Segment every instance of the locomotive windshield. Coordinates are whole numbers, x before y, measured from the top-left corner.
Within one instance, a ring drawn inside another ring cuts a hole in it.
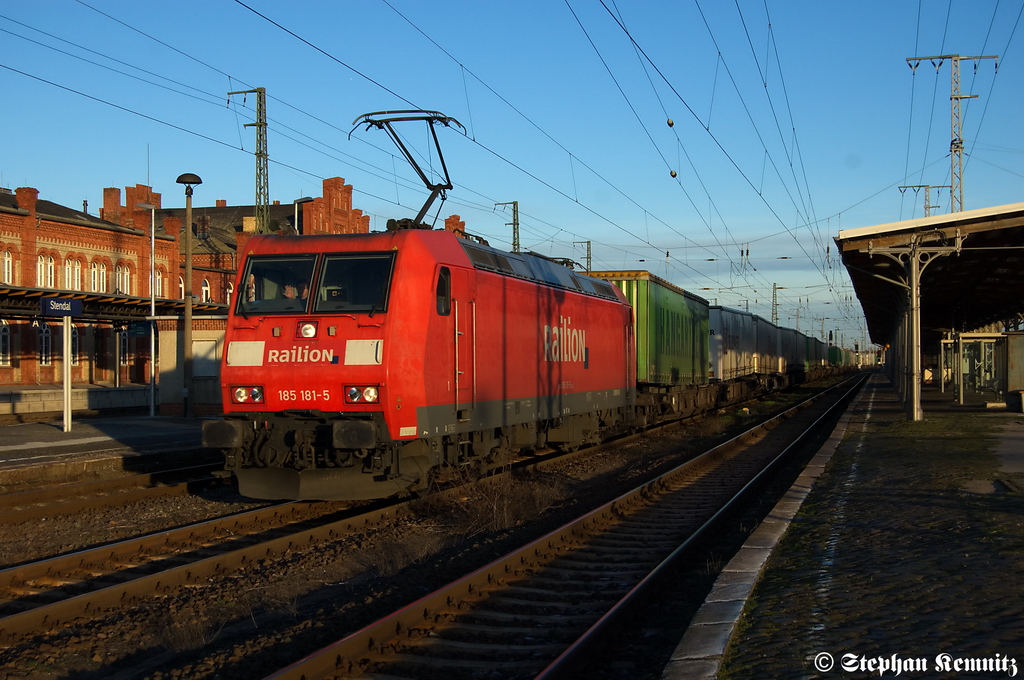
[[[238,314],[260,313],[301,313],[305,311],[313,278],[316,254],[305,255],[281,257],[253,257],[248,260],[246,271],[242,279],[242,289],[238,305]]]
[[[394,257],[392,252],[385,253],[341,254],[326,255],[323,262],[322,273],[314,304],[313,311],[319,313],[344,312],[367,312],[371,314],[387,311],[389,287]]]
[[[313,313],[347,313],[360,312],[373,314],[386,311],[391,274],[394,257],[393,253],[358,254],[333,254],[324,256],[318,272],[316,267],[317,255],[253,257],[248,260],[237,310],[238,314],[295,313],[307,313],[310,299]]]

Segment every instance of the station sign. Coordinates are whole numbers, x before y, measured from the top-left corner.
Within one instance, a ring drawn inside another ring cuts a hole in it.
[[[132,322],[127,325],[127,332],[129,337],[144,337],[149,335],[151,330],[151,324],[147,320],[142,322]]]
[[[57,298],[40,298],[40,310],[41,314],[51,316],[82,316],[82,301],[77,299]]]

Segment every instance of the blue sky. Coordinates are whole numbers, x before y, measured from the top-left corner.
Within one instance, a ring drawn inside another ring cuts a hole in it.
[[[583,261],[590,240],[595,269],[647,269],[711,300],[771,317],[772,286],[777,284],[779,322],[805,330],[840,329],[847,344],[862,337],[862,315],[831,241],[838,231],[922,216],[924,194],[898,186],[950,184],[950,61],[908,68],[907,58],[954,54],[1000,58],[960,62],[963,109],[965,210],[1019,202],[1024,194],[1024,130],[1020,124],[1024,71],[1020,22],[1023,0],[814,2],[765,0],[652,2],[601,0],[424,3],[408,0],[284,3],[265,0],[151,3],[92,0],[43,0],[0,6],[0,86],[5,91],[0,186],[35,186],[45,199],[97,213],[104,188],[150,183],[170,208],[185,202],[175,178],[185,171],[201,175],[195,204],[252,204],[255,190],[255,96],[227,98],[229,90],[267,89],[270,198],[285,203],[320,192],[320,179],[339,175],[355,186],[355,205],[372,216],[372,229],[417,212],[428,193],[384,133],[351,125],[364,112],[416,108],[441,111],[466,127],[437,130],[454,187],[439,215],[461,214],[469,230],[506,249],[511,245],[510,211],[494,204],[519,201],[522,249]],[[423,123],[398,129],[428,167],[437,167]],[[931,202],[949,211],[949,189],[933,189]]]

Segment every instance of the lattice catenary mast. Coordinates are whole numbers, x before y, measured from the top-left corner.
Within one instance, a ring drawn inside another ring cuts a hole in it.
[[[228,92],[229,104],[231,95],[255,93],[257,101],[256,110],[256,123],[245,124],[245,127],[256,127],[256,192],[255,211],[256,233],[264,234],[269,233],[269,186],[267,134],[266,97],[265,88],[259,87],[251,90]]]
[[[938,72],[944,60],[949,59],[951,64],[951,141],[950,145],[951,159],[951,212],[959,212],[963,210],[963,193],[962,178],[963,164],[962,160],[963,148],[963,140],[961,134],[961,99],[977,98],[977,95],[960,95],[960,61],[965,60],[971,60],[975,62],[975,71],[979,60],[984,59],[999,59],[997,55],[981,56],[943,55],[939,56],[907,58],[908,65],[914,72],[923,60],[930,60]],[[998,73],[998,61],[995,61],[995,68]]]

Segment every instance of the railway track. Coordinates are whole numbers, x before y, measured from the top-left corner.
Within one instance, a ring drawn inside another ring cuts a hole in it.
[[[803,435],[781,453],[767,454],[758,447],[740,447],[738,440],[761,436],[751,431],[719,446],[406,607],[271,676],[274,680],[337,677],[396,678],[479,678],[570,677],[579,655],[600,641],[621,614],[708,531],[713,530],[717,518],[743,501],[747,492],[797,446]],[[814,424],[828,423],[829,412],[846,407],[843,398]],[[859,383],[845,393],[848,397],[860,387]]]
[[[141,500],[190,494],[201,488],[230,483],[230,477],[214,474],[223,468],[222,463],[216,462],[176,469],[80,483],[63,485],[0,495],[0,523],[11,524],[39,518],[86,512],[109,507],[117,507]]]
[[[388,507],[354,508],[350,504],[297,502],[272,506],[68,554],[23,564],[0,571],[0,644],[8,644],[26,635],[52,631],[77,618],[97,616],[107,610],[130,606],[149,596],[169,593],[183,585],[199,583],[210,577],[231,572],[259,559],[272,558],[316,541],[330,541],[389,518],[394,511]]]

